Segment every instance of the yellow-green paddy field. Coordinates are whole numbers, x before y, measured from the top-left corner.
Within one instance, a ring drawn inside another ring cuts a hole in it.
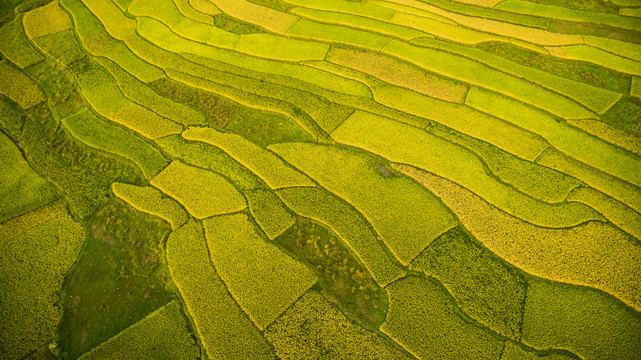
[[[1,0],[0,5],[0,360],[210,360],[412,360],[641,360],[641,0]]]

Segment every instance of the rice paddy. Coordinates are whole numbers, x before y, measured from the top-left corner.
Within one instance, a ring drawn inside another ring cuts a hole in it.
[[[641,1],[627,0],[11,0],[0,3],[0,358],[10,360],[181,359],[354,359],[635,360],[641,355]]]

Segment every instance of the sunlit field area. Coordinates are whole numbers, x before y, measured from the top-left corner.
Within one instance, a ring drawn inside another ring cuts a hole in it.
[[[641,360],[641,0],[1,0],[0,5],[0,360],[184,360],[315,360],[444,360]]]

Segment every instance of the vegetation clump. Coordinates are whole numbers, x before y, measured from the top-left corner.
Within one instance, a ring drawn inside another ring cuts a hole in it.
[[[66,277],[63,298],[61,303],[64,311],[60,329],[60,347],[62,359],[74,359],[118,334],[176,297],[172,290],[173,286],[167,270],[164,252],[161,245],[171,229],[167,224],[156,217],[139,212],[123,201],[111,195],[107,202],[97,212],[86,219],[85,226],[87,237],[82,253],[77,262]]]

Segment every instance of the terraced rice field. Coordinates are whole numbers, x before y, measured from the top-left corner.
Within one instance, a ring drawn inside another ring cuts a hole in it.
[[[641,360],[641,0],[7,0],[0,3],[0,359],[253,359],[348,359]]]

